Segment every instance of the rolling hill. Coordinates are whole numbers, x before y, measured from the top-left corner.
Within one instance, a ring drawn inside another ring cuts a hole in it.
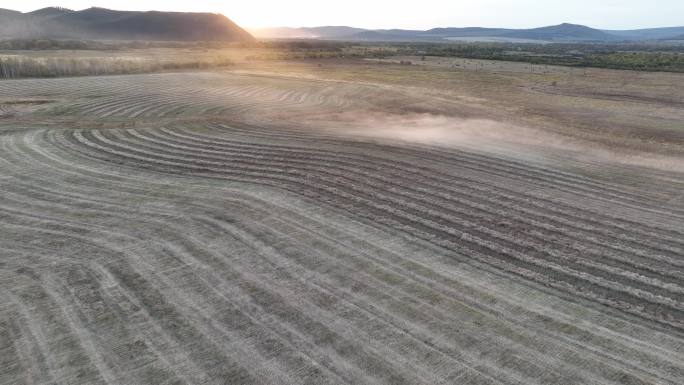
[[[365,40],[390,41],[405,40],[416,41],[447,40],[455,38],[498,38],[502,40],[519,40],[559,42],[570,41],[574,42],[583,41],[609,41],[620,40],[620,38],[601,31],[584,26],[565,23],[560,25],[531,29],[524,29],[520,30],[493,28],[437,28],[426,31],[386,30],[365,31],[345,37],[354,40]]]
[[[527,29],[485,28],[481,27],[451,28],[435,28],[424,31],[417,30],[385,29],[372,30],[349,27],[331,27],[291,28],[287,27],[260,29],[252,31],[254,35],[260,38],[308,38],[330,40],[369,41],[438,41],[453,40],[486,41],[573,42],[610,42],[656,40],[673,40],[684,33],[684,27],[660,28],[636,30],[613,31],[596,29],[581,25],[566,23],[558,25]]]
[[[512,38],[553,41],[603,41],[618,40],[619,38],[602,31],[581,25],[565,23],[559,25],[530,29],[516,30],[502,33],[496,36]]]
[[[65,8],[59,7],[48,7],[40,9],[30,12],[28,12],[27,15],[38,17],[55,17],[74,12],[73,10]]]
[[[0,37],[9,38],[72,38],[102,40],[149,40],[172,41],[211,41],[240,42],[251,41],[255,38],[222,14],[203,13],[160,12],[154,11],[143,12],[129,11],[120,11],[94,7],[79,11],[75,11],[56,7],[50,7],[27,13],[0,10]]]
[[[618,36],[624,39],[639,40],[677,40],[672,38],[679,35],[684,36],[684,27],[667,27],[665,28],[655,28],[631,30],[603,30],[607,33]]]
[[[21,12],[16,11],[7,9],[0,8],[0,21],[4,22],[8,20],[13,17],[17,17],[21,15],[22,15]]]
[[[6,9],[0,9],[0,38],[5,37],[23,36],[34,35],[39,29],[37,24],[29,22],[29,17],[19,12]]]
[[[95,7],[77,11],[59,7],[49,7],[25,13],[0,8],[0,39],[17,38],[52,38],[61,39],[193,41],[209,41],[242,42],[255,40],[252,35],[223,15],[210,13],[157,12],[121,11]],[[674,40],[684,40],[684,27],[655,28],[630,30],[600,30],[577,24],[564,23],[557,25],[526,29],[489,28],[477,27],[454,28],[450,27],[425,30],[383,29],[372,30],[347,26],[328,26],[295,28],[283,27],[255,29],[251,31],[253,35],[262,38],[341,40],[356,41],[427,41],[434,42],[454,40],[472,41],[515,42],[603,42]]]

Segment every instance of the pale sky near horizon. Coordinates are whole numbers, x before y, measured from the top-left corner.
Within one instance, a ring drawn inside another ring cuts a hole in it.
[[[675,26],[684,26],[684,0],[660,0],[654,1],[632,0],[443,0],[398,1],[386,0],[344,0],[335,2],[316,0],[290,0],[284,1],[264,0],[245,0],[232,2],[209,0],[195,0],[191,1],[165,0],[139,1],[125,0],[116,2],[97,0],[25,0],[9,4],[8,0],[1,0],[0,7],[18,10],[24,12],[55,5],[78,10],[94,6],[123,10],[149,10],[222,13],[245,28],[288,26],[296,27],[305,26],[340,25],[378,29],[384,28],[425,29],[437,27],[466,27],[470,26],[524,28],[544,26],[567,22],[605,29],[628,29]]]

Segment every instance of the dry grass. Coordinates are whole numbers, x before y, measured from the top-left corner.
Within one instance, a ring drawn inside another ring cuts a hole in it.
[[[0,78],[9,79],[51,77],[112,75],[147,73],[174,70],[206,69],[227,67],[235,64],[227,57],[204,57],[196,60],[188,59],[158,61],[147,58],[83,57],[42,57],[20,56],[9,56],[0,58]]]

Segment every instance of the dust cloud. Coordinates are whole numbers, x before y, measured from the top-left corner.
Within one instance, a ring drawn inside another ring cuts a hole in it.
[[[608,148],[595,143],[586,142],[539,129],[512,123],[479,118],[461,118],[435,114],[344,113],[335,116],[335,133],[380,140],[472,149],[497,153],[521,159],[531,159],[556,163],[564,159],[574,159],[584,163],[616,163],[630,166],[643,167],[672,172],[684,172],[684,167],[680,158],[652,153]]]

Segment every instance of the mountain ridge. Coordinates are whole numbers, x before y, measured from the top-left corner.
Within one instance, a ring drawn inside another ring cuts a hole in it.
[[[213,13],[166,12],[156,11],[123,11],[94,7],[78,11],[57,7],[48,7],[25,13],[8,10],[0,10],[0,38],[74,38],[98,40],[149,40],[172,41],[204,41],[249,42],[254,41],[254,37],[224,15]]]
[[[157,11],[122,11],[93,7],[77,11],[60,7],[46,7],[26,13],[0,8],[0,38],[56,38],[104,40],[159,40],[248,42],[256,40],[251,34],[223,15],[214,13],[163,12]],[[480,27],[441,27],[424,30],[386,29],[365,29],[348,26],[288,27],[253,29],[252,33],[261,38],[309,39],[363,41],[446,41],[541,42],[602,42],[675,41],[684,40],[684,26],[627,30],[603,30],[577,24],[563,23],[556,25],[523,29]]]
[[[582,40],[591,41],[599,41],[616,40],[618,38],[600,30],[581,25],[568,23],[563,23],[558,25],[530,29],[516,30],[502,34],[501,36],[505,37],[538,40],[547,40],[554,41],[573,40],[578,41]]]
[[[627,41],[668,40],[684,34],[684,27],[673,27],[627,30],[603,30],[572,23],[564,23],[556,25],[536,28],[520,29],[477,27],[442,27],[425,30],[377,29],[361,29],[350,27],[336,27],[339,31],[343,28],[360,30],[353,33],[345,34],[336,33],[328,34],[316,27],[295,28],[283,27],[251,30],[254,35],[261,38],[312,38],[328,40],[375,41],[419,41],[468,40],[475,40],[479,38],[483,41],[498,39],[502,41],[510,40],[516,41],[563,42],[612,42]],[[317,30],[318,34],[310,34],[311,30]],[[288,31],[284,34],[278,35],[278,31]]]
[[[636,36],[641,36],[652,39],[658,40],[671,38],[678,35],[684,35],[684,26],[679,27],[673,27],[651,28],[631,30],[605,30],[603,31],[614,35],[628,38]]]

